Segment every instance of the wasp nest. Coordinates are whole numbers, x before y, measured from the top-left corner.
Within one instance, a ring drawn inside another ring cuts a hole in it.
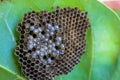
[[[79,63],[79,60],[81,56],[85,51],[85,34],[86,30],[89,26],[87,15],[87,12],[82,12],[77,8],[71,8],[67,7],[62,9],[58,8],[54,11],[52,12],[40,11],[42,12],[35,12],[33,11],[28,13],[24,15],[24,19],[23,20],[18,26],[18,30],[20,33],[20,43],[16,48],[16,54],[19,58],[19,62],[22,66],[22,70],[25,76],[30,80],[54,80],[52,79],[56,76],[69,73],[72,70],[75,65]]]

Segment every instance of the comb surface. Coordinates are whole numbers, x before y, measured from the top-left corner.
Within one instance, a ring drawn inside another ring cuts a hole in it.
[[[21,64],[22,70],[25,76],[30,80],[53,80],[54,77],[57,76],[71,72],[74,66],[79,63],[81,55],[85,52],[85,33],[89,25],[87,14],[87,12],[83,12],[81,11],[77,8],[71,8],[67,7],[62,9],[58,8],[54,11],[50,12],[45,11],[37,12],[32,11],[24,15],[24,19],[23,20],[18,26],[18,30],[20,33],[20,44],[17,46],[15,51],[17,56],[19,57],[19,63]]]

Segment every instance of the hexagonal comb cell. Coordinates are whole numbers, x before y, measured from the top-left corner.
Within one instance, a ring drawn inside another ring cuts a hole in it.
[[[19,63],[21,64],[22,70],[24,74],[28,79],[33,80],[53,80],[54,77],[57,76],[71,72],[71,71],[75,65],[79,63],[79,60],[81,56],[85,51],[85,33],[89,25],[87,14],[87,12],[83,12],[81,11],[77,8],[71,8],[67,7],[62,9],[58,8],[54,11],[50,12],[45,11],[37,12],[33,11],[28,13],[24,15],[24,19],[23,20],[18,26],[18,30],[20,34],[20,43],[16,48],[16,54],[19,58]]]

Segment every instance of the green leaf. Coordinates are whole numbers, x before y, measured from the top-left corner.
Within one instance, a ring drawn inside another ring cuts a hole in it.
[[[28,0],[7,0],[9,1],[0,2],[0,33],[1,31],[0,38],[0,80],[24,80],[25,78],[22,73],[20,69],[20,66],[17,61],[17,57],[14,54],[14,49],[16,45],[16,41],[19,39],[19,35],[16,30],[17,24],[22,20],[24,13],[25,13],[32,10],[38,11],[43,10],[51,11],[52,10],[52,6],[54,10],[56,6],[65,7],[69,6],[72,7],[77,7],[88,12],[88,15],[90,19],[91,28],[87,31],[86,39],[87,41],[86,49],[86,53],[81,57],[81,62],[76,66],[75,66],[73,71],[67,75],[63,75],[55,78],[55,80],[119,80],[120,78],[119,73],[120,75],[120,36],[119,38],[120,30],[120,20],[116,14],[98,1],[88,0]]]
[[[114,10],[119,16],[120,18],[120,9],[114,9]]]

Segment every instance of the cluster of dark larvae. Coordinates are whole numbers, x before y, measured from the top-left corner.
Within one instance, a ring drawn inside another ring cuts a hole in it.
[[[20,42],[17,46],[15,51],[17,56],[19,57],[19,63],[21,64],[22,70],[25,76],[30,80],[53,80],[55,76],[58,76],[63,74],[67,74],[72,71],[73,67],[77,64],[79,63],[81,55],[85,52],[85,35],[86,31],[89,26],[88,18],[87,16],[87,12],[80,11],[78,8],[72,8],[66,7],[68,8],[61,8],[63,9],[58,8],[57,7],[55,11],[49,12],[45,11],[37,12],[34,11],[26,13],[23,20],[18,26],[18,30],[20,34]]]

